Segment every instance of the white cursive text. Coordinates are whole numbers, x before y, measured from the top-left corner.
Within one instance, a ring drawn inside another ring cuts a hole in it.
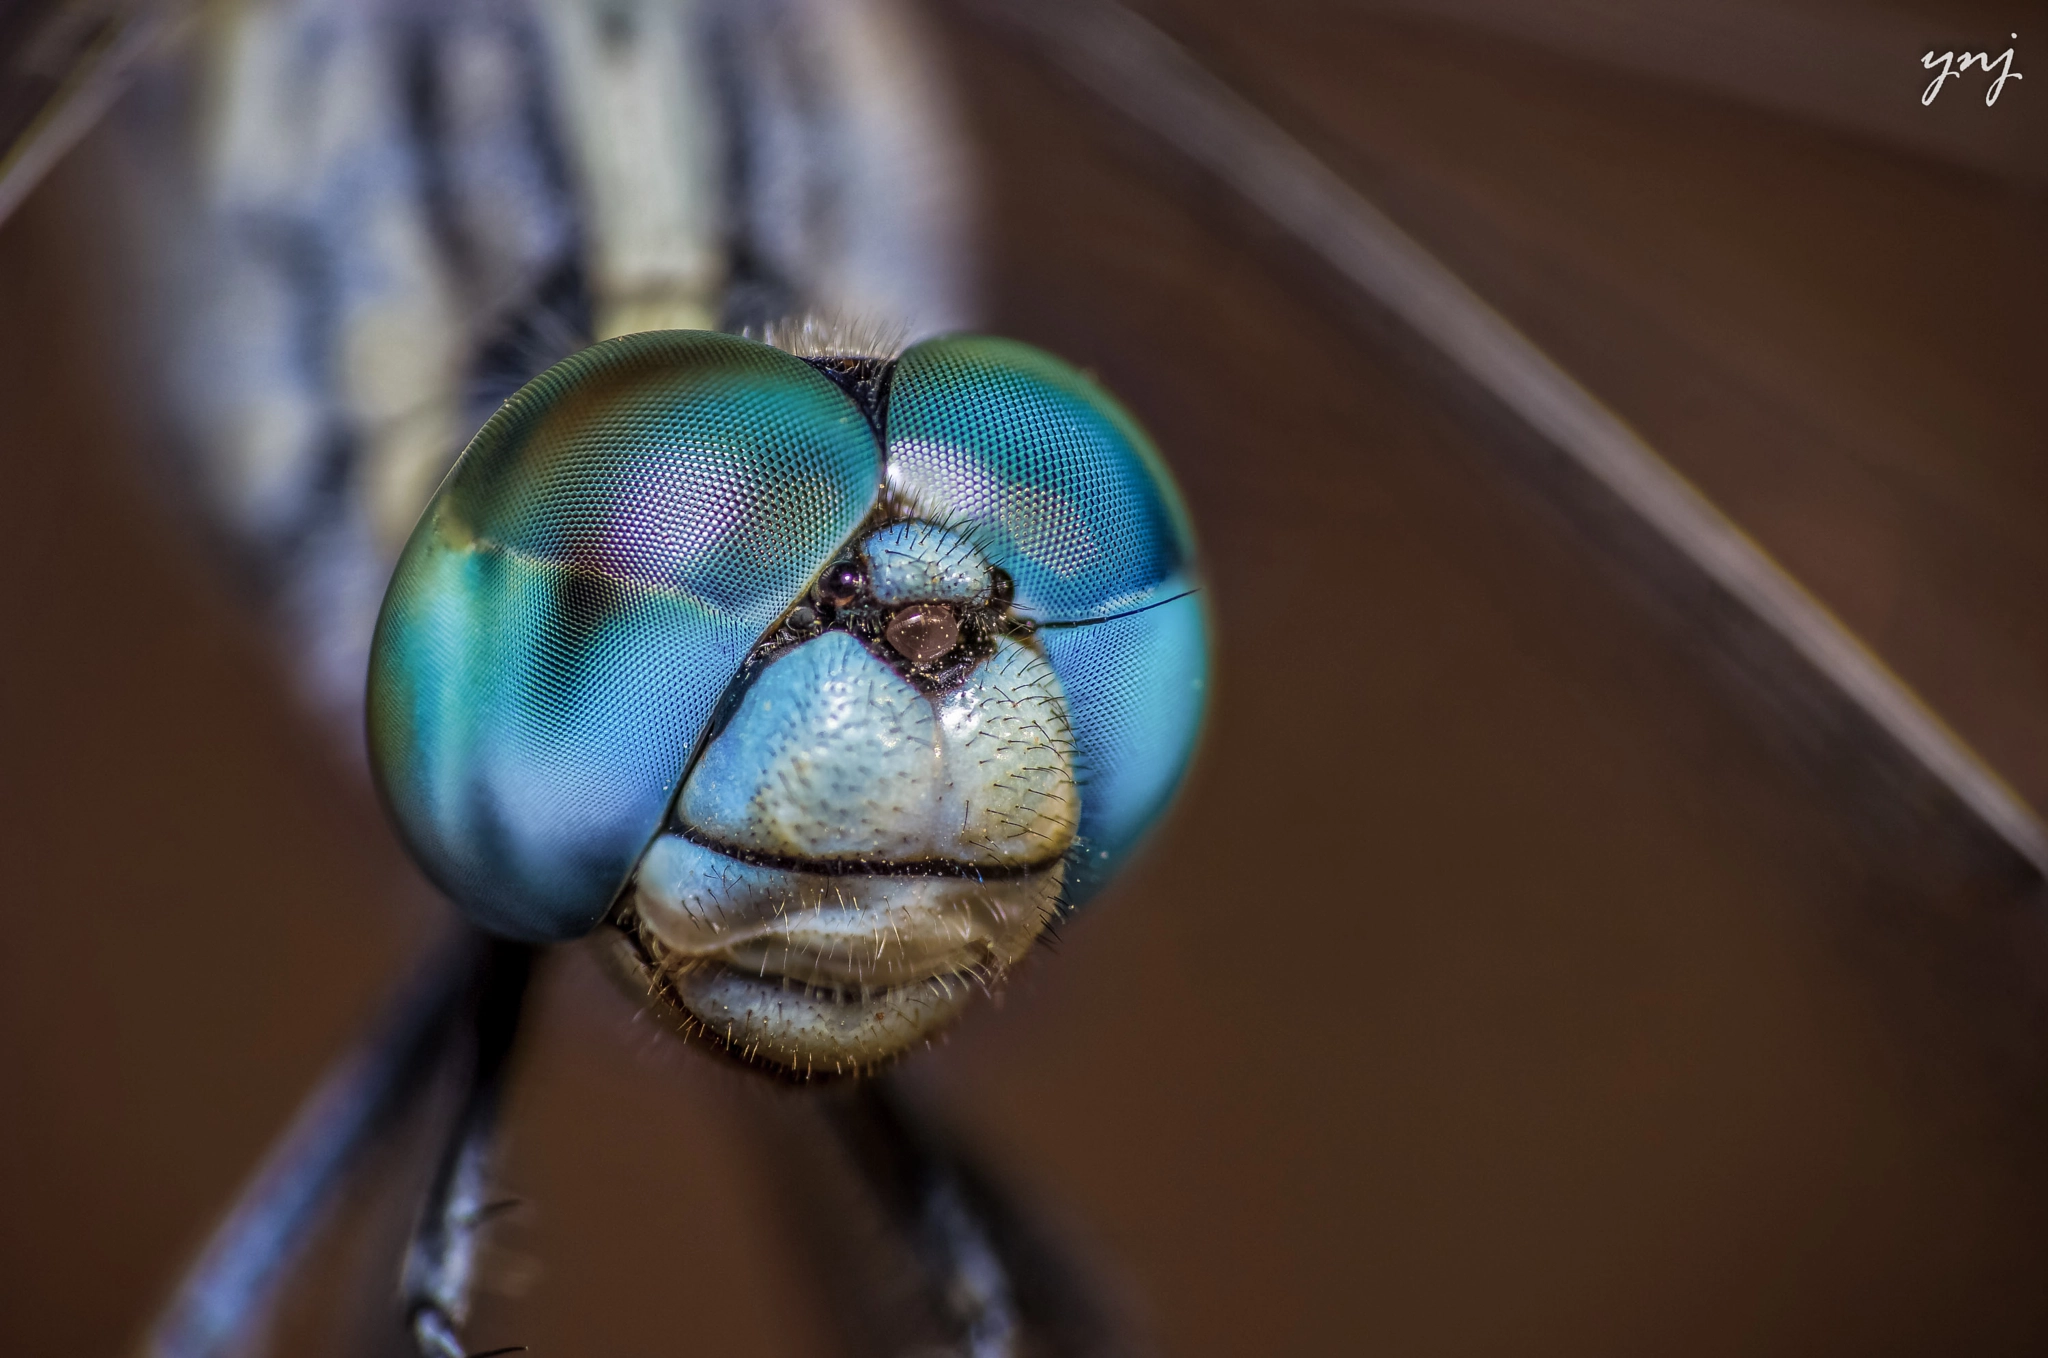
[[[1932,103],[1946,80],[1959,77],[1976,65],[1989,75],[1996,69],[2000,72],[1987,89],[1985,100],[1987,106],[1994,105],[2006,81],[2024,78],[2021,74],[2011,69],[2016,48],[2010,48],[1995,61],[1988,52],[1971,53],[1950,51],[1939,55],[1930,50],[1923,56],[1923,68],[1932,70],[1939,66],[1940,70],[1923,94],[1921,103],[1925,106]],[[2016,40],[2018,34],[2012,33],[2011,38]]]

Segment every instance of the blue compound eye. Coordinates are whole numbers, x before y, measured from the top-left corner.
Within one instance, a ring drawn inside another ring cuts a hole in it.
[[[429,872],[481,926],[512,937],[551,939],[580,935],[600,920],[660,821],[700,732],[755,641],[808,586],[872,508],[881,474],[873,431],[852,401],[803,360],[757,343],[715,334],[667,331],[606,341],[550,369],[517,394],[480,431],[430,506],[401,557],[381,615],[371,665],[369,727],[373,764],[397,822]]]
[[[1187,766],[1201,717],[1208,648],[1187,517],[1165,468],[1132,418],[1085,376],[1036,349],[966,336],[918,344],[893,365],[880,409],[866,410],[805,359],[725,335],[662,332],[607,341],[557,366],[520,391],[480,432],[414,531],[388,593],[372,657],[369,724],[374,768],[404,834],[430,873],[482,928],[535,941],[577,936],[611,917],[640,986],[666,998],[691,1030],[785,1069],[861,1069],[925,1039],[984,984],[1029,951],[1050,920],[1093,893],[1160,814]]]
[[[1017,342],[987,337],[948,337],[914,346],[900,359],[893,377],[886,424],[889,486],[914,512],[967,533],[1014,584],[1016,612],[1041,624],[1040,645],[1065,689],[1082,788],[1079,837],[1070,859],[1065,894],[1070,907],[1091,895],[1163,810],[1181,779],[1199,731],[1208,667],[1207,617],[1197,594],[1191,524],[1169,473],[1136,420],[1092,380],[1055,357]]]
[[[950,337],[913,346],[899,361],[893,376],[887,413],[889,487],[922,517],[973,528],[975,540],[1014,579],[1016,608],[1027,616],[1073,622],[1099,619],[1154,602],[1164,586],[1186,579],[1194,553],[1189,519],[1163,463],[1135,419],[1085,375],[1047,353],[1013,341],[986,337]]]

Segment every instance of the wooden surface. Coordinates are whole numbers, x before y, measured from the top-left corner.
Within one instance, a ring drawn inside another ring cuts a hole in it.
[[[1129,1291],[1170,1353],[2031,1353],[2048,1337],[2048,1115],[2039,906],[1990,881],[1902,872],[1558,515],[1500,473],[1488,449],[1221,209],[1158,175],[1146,149],[1005,46],[949,29],[988,172],[990,325],[1092,366],[1151,426],[1182,476],[1204,538],[1222,649],[1213,727],[1187,800],[1137,873],[914,1074]],[[1458,267],[1799,572],[2038,803],[2048,799],[2042,565],[2041,205],[1995,182],[1507,45],[1329,10],[1186,7],[1184,34]],[[0,737],[8,943],[0,952],[0,1345],[12,1352],[118,1352],[225,1197],[430,921],[432,910],[355,777],[296,716],[264,651],[190,557],[136,468],[149,425],[89,379],[105,344],[75,303],[96,241],[58,199],[91,190],[73,168],[0,237],[0,549],[9,578]],[[810,1353],[828,1345],[832,1318],[775,1203],[778,1094],[663,1040],[569,952],[554,965],[513,1116],[506,1187],[533,1203],[505,1242],[541,1266],[525,1296],[489,1302],[473,1339],[555,1353]],[[399,1213],[395,1188],[293,1304],[288,1352],[360,1352],[358,1258]]]

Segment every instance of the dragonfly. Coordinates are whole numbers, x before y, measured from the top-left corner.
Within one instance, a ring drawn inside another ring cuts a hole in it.
[[[1880,739],[1858,749],[1952,804],[2023,861],[2039,857],[2029,819],[1971,774],[1968,760],[1916,722],[1910,705],[1889,701],[1884,674],[1859,667],[1834,634],[1732,535],[1716,536],[1714,517],[1633,453],[1634,442],[1577,391],[1469,303],[1439,286],[1444,280],[1335,181],[1211,81],[1160,54],[1156,39],[1100,6],[1047,4],[1066,24],[1044,20],[1035,31],[1064,54],[1067,73],[1177,147],[1203,171],[1256,202],[1269,217],[1468,375],[1491,373],[1490,396],[1599,482],[1605,467],[1610,490],[1620,486],[1622,507],[1682,560],[1690,549],[1714,598],[1734,601],[1733,614],[1763,623],[1750,639],[1792,654],[1791,668],[1821,677],[1822,698],[1873,726]],[[555,360],[602,327],[580,328],[573,318],[555,334],[554,352],[510,363],[489,396],[474,403],[470,419],[480,417],[536,367]],[[363,623],[330,674],[341,676],[335,710],[352,713],[357,696],[340,691],[359,681],[370,650],[369,625]],[[312,626],[291,651],[315,669],[314,656],[339,633]],[[274,610],[284,626],[321,612],[301,595]],[[347,572],[288,574],[313,591],[335,588]],[[407,530],[402,512],[383,531],[387,559]],[[1668,555],[1653,560],[1653,578],[1673,569]],[[754,313],[757,319],[787,313],[772,305]],[[1840,704],[1840,692],[1862,693],[1866,700]],[[382,577],[357,593],[375,599]],[[493,1012],[491,1005],[471,1005],[471,1013]],[[241,484],[231,473],[220,484]]]
[[[83,74],[125,63],[114,128],[132,151],[123,207],[152,224],[145,324],[205,527],[267,586],[259,606],[285,641],[308,699],[348,732],[366,707],[368,767],[404,841],[463,915],[462,931],[316,1094],[204,1251],[151,1334],[151,1354],[189,1358],[246,1348],[326,1209],[378,1138],[456,1068],[463,1088],[401,1274],[400,1323],[425,1358],[462,1358],[481,1238],[495,1212],[491,1158],[536,948],[593,939],[629,989],[688,1040],[785,1080],[857,1085],[820,1096],[912,1246],[944,1348],[981,1356],[1087,1348],[1025,1302],[1024,1273],[1077,1267],[1033,1258],[1012,1204],[886,1082],[885,1070],[932,1040],[1114,876],[1170,802],[1200,729],[1208,642],[1192,526],[1166,465],[1134,418],[1084,373],[1030,346],[970,334],[962,140],[910,17],[887,3],[585,0],[386,6],[271,0],[193,15],[140,14],[74,35]]]

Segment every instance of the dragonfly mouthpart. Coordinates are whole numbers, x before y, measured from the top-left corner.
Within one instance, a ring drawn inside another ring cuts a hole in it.
[[[836,563],[763,645],[762,657],[684,781],[671,820],[638,865],[629,899],[634,931],[666,994],[696,1026],[760,1060],[807,1071],[866,1068],[928,1037],[1026,952],[1056,913],[1080,808],[1065,692],[1034,643],[1002,632],[994,571],[960,539],[929,525],[892,524],[868,536],[855,559]]]

